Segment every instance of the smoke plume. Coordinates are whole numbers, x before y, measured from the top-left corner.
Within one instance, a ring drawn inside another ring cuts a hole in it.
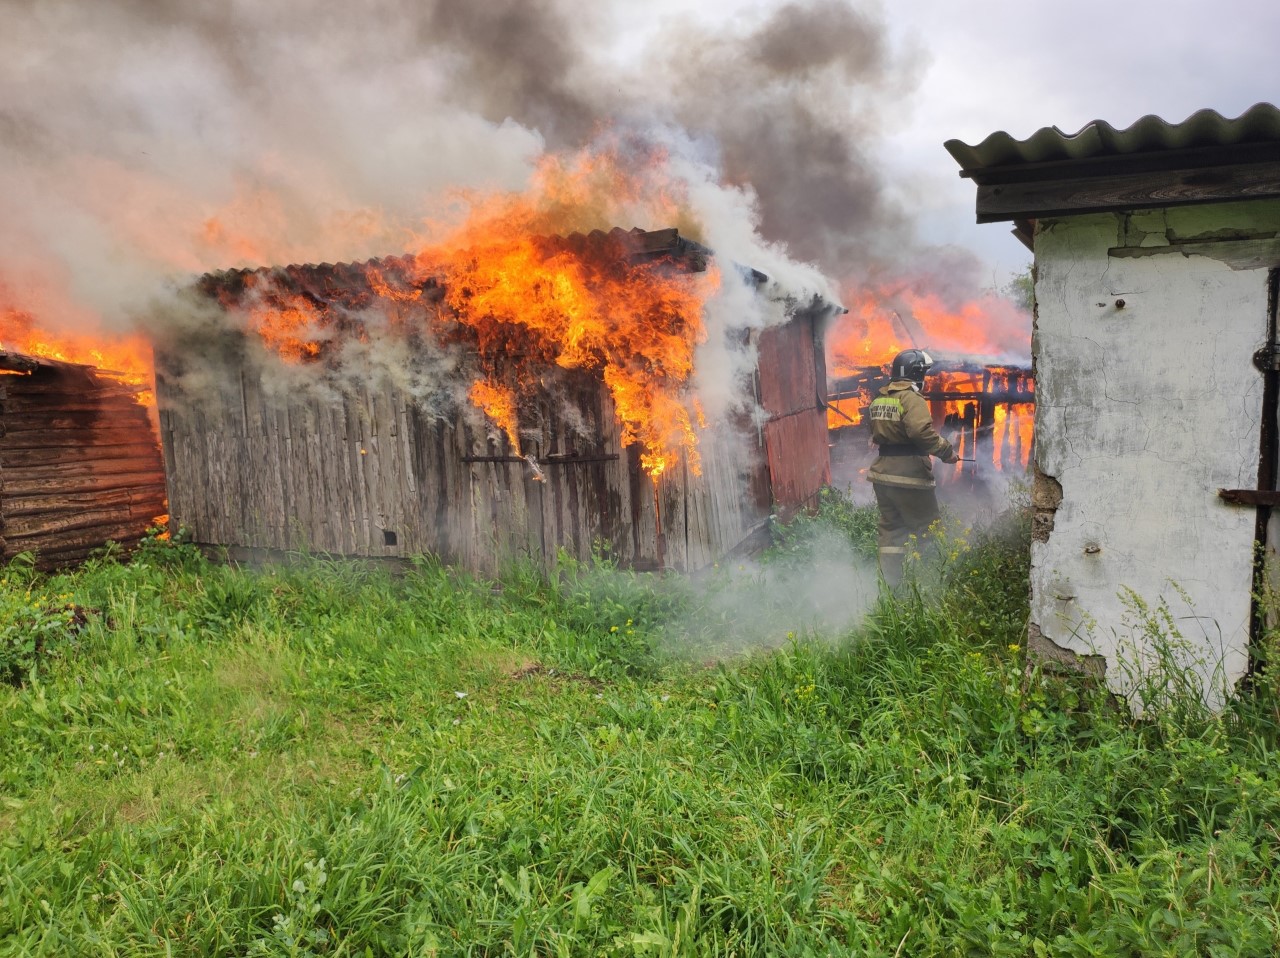
[[[462,213],[457,190],[519,190],[541,153],[580,149],[607,128],[668,145],[700,190],[725,193],[690,212],[690,226],[714,247],[769,273],[794,260],[839,276],[901,237],[902,212],[887,208],[871,149],[885,116],[913,84],[920,60],[893,50],[878,16],[837,0],[796,2],[724,24],[658,21],[643,48],[626,51],[618,36],[632,14],[622,4],[584,6],[563,0],[496,0],[482,4],[375,0],[356,9],[300,2],[94,3],[89,0],[9,1],[0,43],[0,81],[9,94],[0,109],[0,158],[11,186],[0,199],[0,280],[9,299],[56,322],[82,322],[86,311],[122,327],[164,280],[229,266],[364,258],[402,251],[430,228],[444,229]],[[592,222],[578,228],[661,227],[666,223]]]
[[[445,243],[485,197],[530,190],[550,157],[565,163],[606,150],[662,163],[662,182],[641,175],[639,193],[621,193],[606,178],[590,196],[546,196],[541,227],[553,231],[672,226],[714,250],[720,263],[752,267],[771,278],[763,297],[729,283],[706,308],[707,340],[699,350],[697,387],[712,418],[741,404],[740,383],[753,355],[720,348],[733,333],[781,322],[789,305],[816,295],[850,305],[867,283],[900,291],[927,274],[948,300],[976,287],[973,260],[926,251],[916,239],[910,213],[894,203],[876,148],[906,107],[926,61],[920,49],[894,42],[879,6],[854,0],[798,0],[710,15],[676,5],[583,4],[562,0],[371,0],[354,8],[291,0],[266,4],[237,0],[171,4],[148,0],[0,0],[5,29],[0,35],[0,162],[9,188],[0,193],[0,343],[17,322],[53,329],[173,332],[174,324],[212,321],[156,296],[214,269],[291,263],[356,261]],[[369,350],[364,360],[391,362],[394,351]]]

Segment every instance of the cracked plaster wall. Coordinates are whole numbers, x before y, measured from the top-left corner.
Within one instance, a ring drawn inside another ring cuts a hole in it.
[[[1280,203],[1255,202],[1120,214],[1099,214],[1040,221],[1035,239],[1037,323],[1032,345],[1036,364],[1036,453],[1038,470],[1061,486],[1061,502],[1040,524],[1050,531],[1032,541],[1030,638],[1044,652],[1103,657],[1108,685],[1140,708],[1134,689],[1140,669],[1150,670],[1157,651],[1127,590],[1155,610],[1163,600],[1172,618],[1160,631],[1181,633],[1174,654],[1198,673],[1206,699],[1217,707],[1246,671],[1255,523],[1255,510],[1226,505],[1216,496],[1219,488],[1256,488],[1263,379],[1250,360],[1267,335],[1267,267],[1280,264]]]

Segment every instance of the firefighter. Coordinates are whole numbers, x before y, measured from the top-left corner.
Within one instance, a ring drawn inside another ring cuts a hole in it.
[[[891,366],[891,381],[869,405],[867,413],[873,440],[879,447],[879,456],[869,469],[868,478],[873,484],[879,512],[878,542],[881,573],[887,585],[895,589],[902,580],[905,555],[912,536],[922,540],[932,524],[940,518],[930,455],[949,463],[959,461],[952,444],[935,431],[928,402],[920,395],[924,380],[934,362],[928,353],[919,349],[910,349],[897,354]]]

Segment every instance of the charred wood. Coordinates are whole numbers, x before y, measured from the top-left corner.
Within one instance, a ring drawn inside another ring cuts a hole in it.
[[[4,522],[8,529],[14,517],[57,515],[62,513],[86,514],[91,510],[147,503],[153,516],[163,512],[163,497],[157,494],[157,487],[154,483],[146,486],[126,487],[85,492],[53,493],[41,490],[34,493],[21,494],[6,482],[4,489]]]
[[[90,449],[83,446],[63,446],[47,448],[29,447],[12,449],[0,445],[0,469],[9,470],[56,465],[88,464],[106,460],[132,460],[140,464],[158,461],[159,451],[155,442],[136,442],[113,445],[93,445]]]
[[[2,363],[23,373],[0,378],[0,558],[35,551],[40,568],[51,568],[86,557],[109,541],[132,543],[138,541],[155,517],[167,511],[162,460],[148,411],[137,403],[140,391],[85,366],[4,353]]]

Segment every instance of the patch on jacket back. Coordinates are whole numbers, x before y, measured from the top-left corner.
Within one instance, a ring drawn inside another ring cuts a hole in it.
[[[881,421],[901,421],[904,411],[901,403],[898,399],[891,397],[881,397],[874,400],[869,407],[868,414],[870,419]]]

